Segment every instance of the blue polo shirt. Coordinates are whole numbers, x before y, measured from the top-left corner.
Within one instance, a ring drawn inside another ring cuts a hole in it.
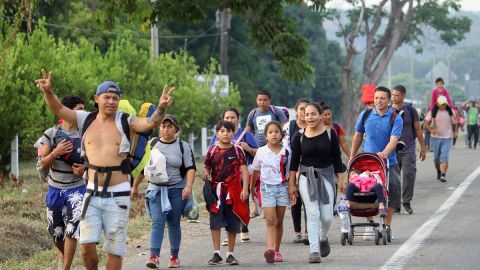
[[[384,115],[380,116],[374,108],[366,120],[364,126],[362,123],[363,114],[367,111],[362,111],[358,117],[355,130],[357,132],[366,134],[364,148],[364,152],[373,152],[375,153],[383,151],[389,142],[391,136],[401,137],[403,125],[403,119],[398,114],[396,117],[392,128],[390,121],[390,115],[394,112],[390,107]],[[388,155],[390,166],[397,164],[395,149]]]

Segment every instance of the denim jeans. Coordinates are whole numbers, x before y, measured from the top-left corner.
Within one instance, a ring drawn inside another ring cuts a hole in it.
[[[157,192],[155,196],[151,196],[153,191],[148,191],[146,195],[146,205],[147,211],[152,221],[150,247],[151,255],[159,255],[164,236],[165,223],[167,223],[168,229],[168,235],[170,244],[171,254],[173,256],[178,256],[181,239],[181,234],[180,219],[186,203],[186,200],[182,200],[182,188],[172,188],[168,190],[168,197],[172,208],[169,212],[165,213],[162,212],[161,201],[161,193]]]
[[[301,175],[299,179],[299,190],[303,200],[305,206],[307,218],[307,222],[308,236],[310,244],[310,253],[317,252],[320,250],[319,243],[319,224],[321,220],[321,231],[320,236],[321,240],[326,240],[330,228],[333,220],[333,210],[334,192],[333,188],[329,182],[325,180],[325,185],[328,193],[329,199],[329,204],[319,204],[318,200],[312,201],[310,199],[308,191],[307,179],[305,176]]]

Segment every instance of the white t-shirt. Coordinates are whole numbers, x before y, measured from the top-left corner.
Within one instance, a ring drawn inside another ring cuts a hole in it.
[[[288,146],[283,146],[280,152],[277,154],[270,149],[267,144],[264,146],[259,148],[257,151],[254,159],[252,165],[253,170],[260,171],[260,179],[262,183],[275,185],[287,182],[291,157],[291,151]]]

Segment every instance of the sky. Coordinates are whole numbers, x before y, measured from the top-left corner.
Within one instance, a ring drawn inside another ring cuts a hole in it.
[[[461,0],[460,2],[462,6],[462,10],[469,11],[480,11],[480,1],[478,0]],[[341,8],[345,8],[349,7],[349,3],[348,5],[344,0],[332,0],[326,5],[329,7]],[[378,0],[366,0],[367,4],[367,5],[379,2]]]

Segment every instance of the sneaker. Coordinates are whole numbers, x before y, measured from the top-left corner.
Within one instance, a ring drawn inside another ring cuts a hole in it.
[[[304,245],[309,245],[309,241],[308,236],[306,233],[303,238],[303,241]]]
[[[274,263],[275,255],[275,251],[272,249],[268,249],[264,252],[264,256],[267,263]]]
[[[441,182],[446,182],[447,180],[445,176],[441,176],[439,180]]]
[[[283,257],[280,252],[275,252],[274,261],[277,262],[283,262]]]
[[[226,239],[222,242],[222,246],[228,246],[228,238]]]
[[[392,232],[391,227],[387,225],[386,227],[387,241],[388,239],[393,240],[393,236]]]
[[[151,268],[159,268],[159,263],[158,256],[152,255],[149,259],[146,264],[146,267]]]
[[[318,252],[314,252],[310,254],[309,259],[308,258],[309,263],[321,263],[321,258]]]
[[[303,243],[303,238],[302,233],[295,233],[295,234],[294,238],[293,243]]]
[[[216,265],[221,264],[223,259],[222,259],[218,253],[214,253],[213,257],[208,261],[208,265]]]
[[[401,211],[400,207],[394,207],[393,212],[393,214],[401,214]]]
[[[328,238],[326,240],[322,241],[320,241],[320,251],[321,257],[327,257],[330,253],[330,247],[329,243]]]
[[[177,256],[171,256],[168,262],[168,268],[178,268],[180,267],[180,263],[179,260]]]
[[[232,255],[229,255],[226,260],[226,263],[229,265],[238,265],[239,263],[236,258]]]
[[[241,238],[241,242],[244,243],[250,242],[250,240],[249,233],[247,232],[243,233],[240,234]],[[227,243],[228,245],[228,240]]]
[[[403,206],[405,210],[405,212],[409,214],[409,215],[413,214],[413,209],[412,209],[410,204],[409,203],[407,204],[403,204]]]
[[[363,240],[366,241],[373,241],[375,238],[374,234],[374,230],[373,227],[367,226],[369,227],[365,227],[365,235],[363,236]]]

